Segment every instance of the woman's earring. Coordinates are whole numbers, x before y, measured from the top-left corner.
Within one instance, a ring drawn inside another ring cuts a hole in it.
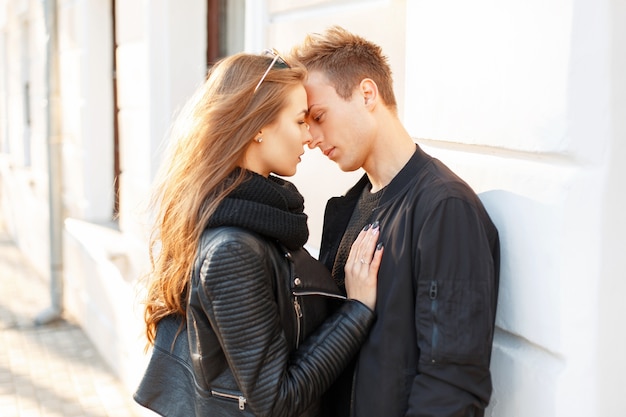
[[[263,139],[262,137],[259,137],[255,139],[257,141],[255,142],[261,143]]]

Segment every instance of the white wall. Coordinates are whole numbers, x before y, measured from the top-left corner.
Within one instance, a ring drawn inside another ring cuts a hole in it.
[[[626,373],[626,364],[623,353],[626,349],[626,330],[621,321],[626,315],[626,304],[623,296],[626,292],[626,283],[624,279],[626,268],[626,215],[626,197],[624,192],[626,175],[624,164],[626,157],[626,56],[626,25],[626,2],[615,0],[607,2],[609,17],[606,30],[610,30],[611,38],[608,47],[607,77],[610,85],[608,108],[607,134],[610,138],[603,161],[603,170],[602,195],[598,203],[601,207],[601,254],[599,274],[598,311],[598,324],[594,338],[597,361],[596,373],[598,384],[598,402],[597,415],[604,416],[626,414],[624,402],[626,395],[626,385],[623,381],[623,377]],[[589,146],[593,146],[594,140],[589,138]]]
[[[47,173],[45,84],[46,80],[45,63],[45,28],[44,13],[40,2],[33,0],[5,1],[0,2],[1,23],[0,35],[3,39],[4,56],[0,57],[4,94],[3,125],[0,130],[2,147],[0,157],[0,178],[3,214],[9,231],[15,238],[17,244],[23,252],[31,254],[30,259],[33,266],[44,278],[48,277],[49,268],[47,195],[48,191]],[[29,85],[30,100],[26,100],[25,87],[27,81]]]
[[[600,291],[621,279],[617,269],[606,274],[602,261],[607,246],[614,247],[617,237],[603,233],[609,203],[623,206],[626,195],[616,196],[617,184],[607,174],[624,177],[626,170],[612,165],[609,151],[621,146],[611,121],[625,105],[626,95],[611,96],[618,80],[611,72],[617,70],[610,45],[616,34],[609,18],[618,9],[609,1],[573,0],[547,1],[473,1],[450,0],[435,2],[407,2],[407,63],[407,98],[405,118],[411,133],[422,140],[428,150],[451,166],[479,192],[501,232],[503,260],[496,335],[492,365],[495,389],[488,416],[577,416],[618,415],[626,408],[600,394],[607,389],[625,392],[616,375],[607,368],[598,369],[598,352],[604,349],[596,337],[601,328],[616,328],[618,315],[601,313],[608,296]],[[612,222],[623,238],[624,226]],[[623,369],[623,361],[614,363]]]
[[[107,0],[58,0],[59,54],[61,102],[61,128],[63,132],[63,204],[66,216],[101,223],[111,222],[114,207],[113,132],[113,83],[112,78],[113,64],[111,3]]]
[[[160,162],[161,146],[174,115],[197,86],[203,81],[206,70],[206,0],[190,0],[183,2],[171,0],[157,0],[146,2],[139,0],[117,1],[118,13],[118,77],[120,114],[121,192],[120,201],[121,207],[120,226],[123,231],[138,238],[145,238],[148,226],[145,210],[150,185]]]

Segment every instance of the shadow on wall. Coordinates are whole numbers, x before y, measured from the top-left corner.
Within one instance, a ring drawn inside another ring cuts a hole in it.
[[[494,390],[486,416],[511,416],[530,417],[555,415],[558,381],[565,364],[564,358],[560,354],[560,311],[561,303],[559,265],[559,238],[563,225],[557,210],[548,203],[539,201],[504,190],[494,190],[478,194],[499,231],[501,247],[501,260],[500,283],[493,352],[491,364]]]

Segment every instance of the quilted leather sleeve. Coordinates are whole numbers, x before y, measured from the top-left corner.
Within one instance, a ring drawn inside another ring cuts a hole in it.
[[[207,387],[211,385],[211,381],[220,370],[213,369],[213,365],[220,362],[209,359],[216,354],[211,338],[203,335],[212,334],[218,340],[221,350],[250,411],[256,416],[296,416],[320,397],[341,372],[360,347],[374,319],[374,313],[361,303],[349,299],[309,337],[295,353],[291,353],[280,323],[279,313],[270,282],[270,274],[275,273],[268,251],[274,248],[244,231],[229,231],[212,240],[203,257],[200,272],[192,281],[188,314],[192,359],[198,381]]]

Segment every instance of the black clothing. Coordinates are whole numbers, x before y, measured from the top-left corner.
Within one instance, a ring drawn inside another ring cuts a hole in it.
[[[304,199],[293,184],[283,179],[273,176],[265,177],[247,170],[245,181],[241,184],[222,201],[217,209],[210,219],[207,227],[236,226],[251,230],[270,239],[279,241],[289,249],[296,249],[301,247],[307,242],[309,234],[307,222],[307,216],[304,212]],[[237,168],[226,181],[230,181],[240,172]]]
[[[387,186],[378,206],[366,223],[380,221],[381,231],[379,239],[386,246],[378,276],[377,319],[358,356],[353,378],[342,377],[343,381],[354,381],[350,398],[343,397],[343,406],[351,409],[351,416],[365,417],[434,416],[482,416],[490,398],[492,388],[489,367],[494,328],[499,276],[499,240],[497,231],[479,199],[470,187],[439,161],[426,154],[417,145],[415,153],[405,166]],[[328,267],[332,267],[342,235],[363,188],[370,184],[365,175],[345,196],[331,199],[326,208],[320,258]],[[339,393],[344,386],[331,389]]]
[[[358,200],[346,229],[344,233],[336,255],[331,274],[333,278],[340,288],[345,292],[345,265],[351,249],[352,245],[371,216],[373,210],[377,207],[384,190],[380,190],[375,193],[371,193],[371,186],[364,188]]]
[[[302,223],[289,221],[302,212],[294,186],[280,179],[250,175],[253,179],[237,189],[218,210],[219,227],[208,227],[202,235],[190,284],[186,319],[180,336],[175,338],[176,318],[163,319],[158,325],[157,338],[150,363],[135,397],[139,403],[165,416],[319,416],[319,399],[358,350],[374,318],[374,313],[361,303],[341,297],[327,270],[303,249],[286,250],[285,238],[292,246],[303,239]],[[243,222],[249,228],[238,227]]]

